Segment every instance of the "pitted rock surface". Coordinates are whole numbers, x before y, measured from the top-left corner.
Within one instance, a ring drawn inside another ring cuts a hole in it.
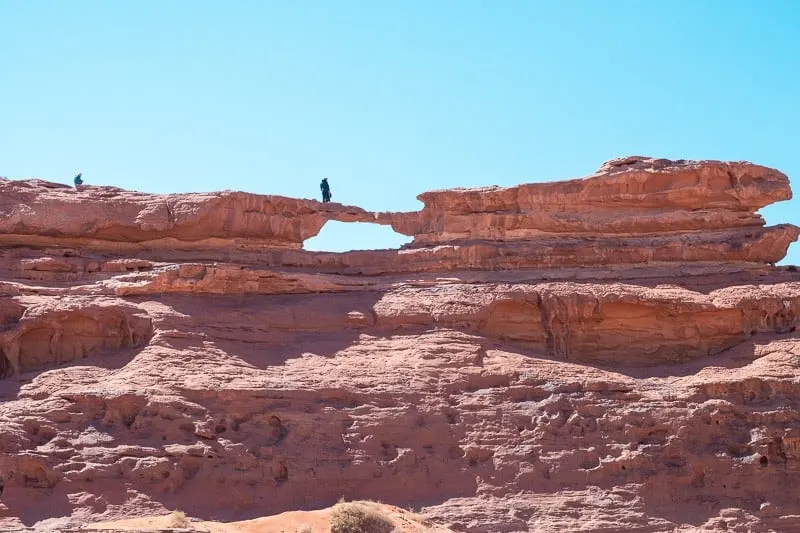
[[[573,181],[425,193],[419,213],[376,213],[337,204],[230,192],[159,196],[94,186],[76,190],[40,181],[0,182],[0,475],[0,530],[80,531],[92,523],[159,515],[178,508],[196,520],[229,522],[332,506],[341,496],[415,508],[438,530],[496,533],[522,531],[642,532],[703,531],[800,531],[800,504],[795,496],[800,472],[800,276],[794,267],[774,267],[799,234],[793,225],[766,227],[756,209],[792,197],[786,176],[750,163],[694,162],[632,157],[608,162],[593,176]],[[387,223],[416,239],[405,249],[338,253],[306,252],[301,245],[329,220]]]

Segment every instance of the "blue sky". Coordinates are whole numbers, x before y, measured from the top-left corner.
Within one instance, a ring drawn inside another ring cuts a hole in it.
[[[748,160],[787,172],[800,195],[800,2],[717,0],[580,1],[364,0],[313,1],[95,0],[0,0],[0,174],[11,178],[36,177],[67,183],[80,170],[87,181],[158,193],[228,189],[317,198],[319,178],[328,176],[335,200],[373,210],[412,210],[421,207],[415,196],[427,189],[543,181],[591,174],[605,159],[633,154],[672,158]],[[404,241],[385,227],[330,225],[308,247],[331,250],[392,247]],[[768,223],[799,222],[798,200],[764,209]],[[787,262],[800,263],[800,247],[794,245]]]

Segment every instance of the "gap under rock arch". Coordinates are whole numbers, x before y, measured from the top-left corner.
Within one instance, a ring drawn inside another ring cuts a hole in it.
[[[332,252],[342,252],[360,250],[397,249],[412,241],[412,237],[407,236],[397,233],[389,226],[359,222],[350,222],[328,221],[323,227],[318,235],[304,241],[304,249],[309,251]]]

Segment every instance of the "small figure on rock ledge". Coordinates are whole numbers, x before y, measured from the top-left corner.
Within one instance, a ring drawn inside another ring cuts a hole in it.
[[[76,189],[80,187],[79,186],[83,184],[82,175],[82,173],[78,173],[74,178],[74,184]]]
[[[327,183],[327,178],[323,178],[320,184],[320,186],[322,193],[322,200],[324,204],[330,202],[332,196],[328,182]]]

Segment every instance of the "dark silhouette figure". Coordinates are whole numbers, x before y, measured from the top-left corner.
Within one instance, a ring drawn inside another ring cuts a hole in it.
[[[327,203],[330,202],[332,196],[329,185],[327,181],[327,178],[323,178],[320,184],[320,188],[322,192],[323,203]]]
[[[78,173],[74,178],[74,183],[76,188],[81,185],[83,184],[82,175],[82,173]]]

